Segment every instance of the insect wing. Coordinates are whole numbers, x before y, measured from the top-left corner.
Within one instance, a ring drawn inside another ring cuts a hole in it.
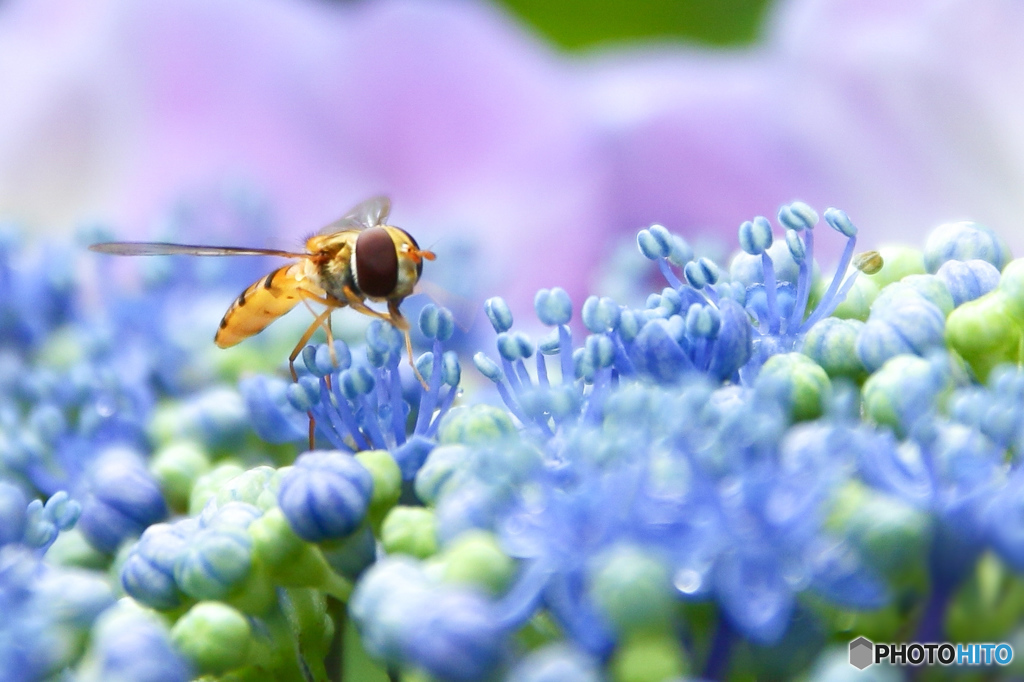
[[[342,217],[326,226],[319,233],[320,235],[336,233],[344,230],[355,229],[359,230],[384,224],[390,212],[390,199],[386,196],[376,196],[361,202]]]
[[[278,256],[294,258],[302,258],[308,254],[290,252],[272,249],[192,245],[157,242],[105,242],[88,246],[91,251],[113,255],[128,256],[186,255],[199,256],[239,256],[243,255],[266,256]]]

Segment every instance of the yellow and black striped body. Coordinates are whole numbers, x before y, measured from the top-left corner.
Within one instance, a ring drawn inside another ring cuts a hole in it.
[[[278,268],[265,277],[255,282],[239,295],[223,316],[214,340],[218,347],[226,348],[260,332],[275,320],[289,311],[304,298],[323,299],[326,294],[319,285],[315,266],[309,259],[302,259],[297,262]]]

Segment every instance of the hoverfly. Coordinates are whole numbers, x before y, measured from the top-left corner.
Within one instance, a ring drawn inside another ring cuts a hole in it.
[[[206,256],[267,255],[291,258],[297,261],[279,268],[253,283],[241,293],[224,314],[214,339],[217,347],[228,348],[261,331],[300,302],[316,302],[326,307],[315,318],[289,356],[289,365],[293,380],[298,380],[293,362],[318,328],[325,329],[333,353],[330,315],[335,310],[347,306],[360,313],[387,321],[404,334],[409,363],[418,379],[425,384],[414,364],[409,324],[399,310],[400,303],[411,294],[421,275],[424,260],[435,260],[434,252],[420,249],[415,239],[403,229],[385,224],[390,210],[390,200],[382,195],[366,200],[307,240],[305,253],[259,248],[191,245],[157,242],[107,242],[90,245],[91,251],[122,256],[185,255]],[[387,303],[387,314],[366,306],[366,300]]]

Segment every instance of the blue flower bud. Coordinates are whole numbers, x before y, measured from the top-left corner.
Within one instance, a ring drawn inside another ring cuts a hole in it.
[[[454,331],[454,320],[450,312],[433,304],[428,304],[421,309],[419,320],[419,326],[421,331],[427,338],[436,339],[443,342],[449,339]]]
[[[656,306],[664,317],[669,317],[678,313],[682,310],[683,301],[679,292],[672,288],[667,287],[663,290]],[[696,263],[692,264],[696,267]]]
[[[187,663],[171,643],[168,630],[160,618],[124,600],[104,612],[98,619],[92,631],[90,656],[96,665],[94,680],[143,680],[147,682],[187,682],[194,677]]]
[[[452,351],[446,351],[442,357],[442,375],[443,383],[455,388],[459,386],[461,379],[461,366],[456,352]]]
[[[430,609],[416,611],[406,632],[407,637],[403,643],[408,662],[437,678],[459,682],[471,682],[489,677],[500,661],[506,634],[495,617],[488,601],[476,592],[448,588],[436,591],[431,600],[438,609],[431,613]]]
[[[28,504],[27,498],[20,488],[0,479],[0,547],[7,544],[21,541],[26,528],[26,508]]]
[[[996,288],[1000,280],[1000,271],[986,260],[974,259],[969,261],[955,260],[948,260],[940,266],[935,275],[944,282],[953,300],[955,306],[974,300]]]
[[[1011,259],[1010,251],[1005,242],[988,227],[974,222],[965,221],[945,224],[938,227],[928,236],[924,250],[924,260],[927,272],[936,273],[943,263],[953,260],[964,261],[979,259],[986,261],[1001,271]]]
[[[572,319],[572,307],[570,298],[564,289],[556,287],[551,289],[542,289],[537,292],[534,302],[535,310],[539,320],[545,325],[554,326],[566,324]]]
[[[404,639],[406,630],[414,625],[411,621],[414,611],[427,605],[431,597],[426,579],[418,563],[406,557],[386,557],[372,565],[356,586],[349,603],[349,613],[361,632],[363,644],[371,655],[394,664],[403,663]]]
[[[797,231],[793,229],[787,230],[785,239],[787,247],[793,260],[798,264],[802,263],[806,257],[806,249],[803,241]]]
[[[509,332],[498,334],[496,343],[499,353],[503,359],[509,362],[514,362],[520,358],[520,352],[521,348],[513,334]]]
[[[483,375],[492,381],[498,382],[503,378],[504,374],[500,366],[482,352],[478,352],[473,357],[474,364]]]
[[[74,568],[62,568],[57,570],[43,572],[38,578],[34,586],[34,598],[61,621],[61,623],[83,629],[88,628],[101,613],[116,601],[109,580],[103,574],[89,570]]]
[[[593,360],[584,348],[578,348],[573,351],[572,357],[575,379],[583,379],[587,384],[592,383],[595,378],[596,368]]]
[[[666,321],[652,320],[645,324],[634,341],[634,362],[638,371],[648,374],[658,381],[671,382],[677,380],[689,368],[689,362],[683,350],[670,333]]]
[[[349,370],[342,372],[340,376],[342,393],[349,399],[353,400],[357,398],[361,395],[368,394],[375,386],[376,381],[372,373],[366,368],[362,366],[357,366]]]
[[[856,380],[866,376],[865,368],[856,352],[857,340],[865,324],[858,320],[829,317],[814,324],[806,334],[803,340],[801,350],[825,370],[830,377],[846,377]]]
[[[782,206],[778,212],[778,222],[788,229],[799,231],[806,229],[813,229],[819,220],[819,216],[810,206],[803,202],[795,201],[790,204]]]
[[[721,322],[721,318],[717,309],[712,306],[703,306],[699,304],[692,304],[687,312],[686,319],[686,327],[687,333],[691,336],[702,338],[714,338],[717,334],[719,330]]]
[[[44,513],[60,531],[68,530],[74,526],[81,514],[81,506],[77,501],[70,499],[67,491],[61,490],[53,494],[46,502],[44,506]]]
[[[83,505],[79,529],[95,548],[107,553],[113,553],[124,539],[141,534],[146,527],[166,517],[168,510],[159,486],[135,453],[124,449],[111,449],[104,453],[91,470],[89,490]]]
[[[462,443],[468,445],[480,445],[497,440],[500,441],[517,434],[517,430],[513,421],[505,410],[491,405],[483,404],[475,404],[469,406],[452,409],[444,417],[438,430],[438,442],[442,444]]]
[[[318,404],[320,399],[319,383],[315,378],[309,377],[300,377],[298,381],[288,385],[286,392],[288,400],[292,407],[301,412],[309,411],[312,407]]]
[[[513,340],[518,347],[517,354],[520,359],[526,359],[532,357],[535,351],[535,346],[528,336],[526,334],[519,332],[512,333]]]
[[[642,324],[636,313],[633,310],[625,309],[621,313],[617,330],[622,340],[628,343],[634,339],[639,332]]]
[[[168,610],[180,605],[182,596],[174,577],[174,567],[189,545],[197,524],[180,522],[172,524],[160,523],[152,525],[144,531],[139,541],[133,546],[121,568],[121,583],[127,593],[141,603],[159,610]]]
[[[496,333],[500,333],[508,331],[513,326],[513,317],[510,309],[505,300],[500,297],[493,297],[486,300],[484,306],[486,314]]]
[[[57,440],[67,429],[67,424],[63,413],[59,407],[51,403],[42,403],[35,406],[30,413],[28,421],[29,426],[45,444],[53,445]]]
[[[600,682],[605,679],[597,661],[588,655],[566,643],[560,642],[546,645],[526,654],[509,675],[508,682],[563,682],[568,679],[577,682]]]
[[[184,593],[196,599],[223,599],[240,586],[248,576],[252,566],[252,542],[244,530],[225,526],[213,528],[201,529],[191,536],[184,550],[178,557],[174,567],[175,582]]]
[[[46,547],[53,543],[59,532],[55,524],[43,512],[43,501],[34,498],[25,508],[26,518],[26,524],[23,541],[28,547],[39,548]]]
[[[834,208],[827,208],[824,214],[825,219],[828,225],[848,238],[854,237],[857,233],[857,229],[852,222],[846,213],[840,209]]]
[[[920,296],[909,296],[898,302],[874,310],[857,338],[857,356],[870,373],[878,369],[889,359],[905,353],[922,355],[930,349],[944,348],[945,317],[937,307]]]
[[[762,216],[758,216],[752,221],[746,221],[739,227],[739,239],[740,247],[746,252],[752,255],[760,255],[768,249],[773,242],[772,228],[770,222]]]
[[[383,320],[375,319],[369,325],[366,332],[366,342],[368,347],[373,349],[384,355],[400,352],[404,343],[404,339],[401,333],[390,324],[386,324]]]
[[[415,478],[415,489],[417,497],[428,505],[435,505],[447,484],[458,477],[471,460],[471,452],[466,446],[458,444],[439,446],[433,449],[417,472]]]
[[[939,396],[950,387],[950,377],[927,359],[911,355],[898,355],[885,362],[864,384],[862,391],[865,414],[875,422],[893,427],[899,434],[905,434],[918,418],[933,409]]]
[[[303,437],[306,420],[305,414],[290,403],[288,393],[291,383],[279,378],[260,375],[242,378],[239,383],[239,390],[245,402],[251,426],[262,439],[271,443],[280,443],[293,441]],[[311,405],[304,401],[307,410]]]
[[[638,232],[637,241],[640,252],[647,258],[651,260],[655,260],[666,257],[672,252],[673,246],[672,236],[667,229],[660,225],[652,225],[651,227]]]
[[[423,378],[429,382],[432,373],[433,363],[433,352],[425,352],[418,357],[415,364],[417,370]]]
[[[432,440],[420,435],[414,435],[404,444],[395,449],[393,453],[394,460],[398,464],[403,480],[413,480],[432,450],[436,447],[436,443]]]
[[[441,307],[438,311],[437,322],[437,329],[435,337],[438,341],[444,342],[449,340],[455,332],[455,324],[454,317],[448,308]]]
[[[671,246],[670,251],[666,258],[671,264],[681,267],[694,258],[694,254],[693,250],[685,240],[680,236],[676,235],[671,235]]]
[[[588,336],[585,342],[585,348],[590,359],[596,368],[603,368],[611,366],[614,361],[615,355],[614,343],[607,335],[601,334]]]
[[[560,336],[557,329],[552,330],[542,339],[538,345],[538,350],[545,355],[554,355],[560,352],[561,344]]]
[[[721,320],[708,369],[709,374],[721,381],[731,378],[736,372],[748,362],[752,354],[752,329],[745,309],[739,304],[729,299],[721,299],[718,311]]]
[[[317,373],[317,369],[315,360],[316,354],[316,346],[312,345],[307,345],[302,349],[301,356],[303,362],[308,371],[315,374]]]
[[[278,493],[278,503],[296,534],[308,541],[313,542],[344,537],[356,529],[365,515],[372,494],[373,480],[369,472],[352,456],[336,451],[316,451],[301,455],[290,470],[282,476]]]
[[[315,376],[323,376],[347,369],[351,366],[351,354],[345,341],[337,340],[333,343],[334,353],[333,358],[331,352],[331,346],[324,344],[316,346],[314,357],[314,367],[307,366]]]
[[[701,289],[708,285],[709,283],[704,270],[697,261],[690,261],[684,268],[684,274],[688,283],[695,289]]]

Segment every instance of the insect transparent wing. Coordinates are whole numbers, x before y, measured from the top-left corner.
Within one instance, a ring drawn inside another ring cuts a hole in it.
[[[304,257],[308,254],[269,249],[176,244],[160,242],[106,242],[90,245],[89,249],[95,252],[124,256],[186,255],[205,256],[267,255],[294,258]]]
[[[318,234],[330,234],[349,229],[363,229],[384,224],[388,217],[390,210],[390,199],[386,196],[375,196],[360,203],[339,219],[324,227]]]

